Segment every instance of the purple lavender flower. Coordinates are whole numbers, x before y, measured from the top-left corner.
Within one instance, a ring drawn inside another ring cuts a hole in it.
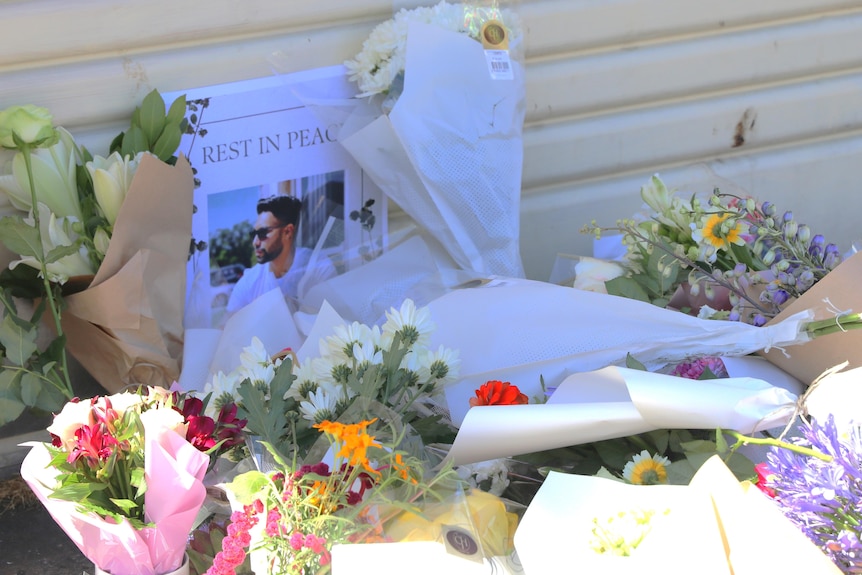
[[[859,538],[862,531],[862,427],[853,426],[840,436],[831,414],[822,426],[814,422],[800,426],[804,436],[795,442],[831,457],[829,461],[774,446],[766,456],[770,474],[767,485],[775,491],[777,501],[785,515],[804,532],[809,539],[822,549],[844,573],[862,573],[862,543]]]

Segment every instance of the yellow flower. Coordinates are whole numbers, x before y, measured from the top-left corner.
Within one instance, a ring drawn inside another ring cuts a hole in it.
[[[634,456],[632,460],[625,465],[623,472],[623,478],[631,484],[640,485],[667,484],[667,467],[670,463],[668,459],[657,454],[652,456],[645,449],[639,454]]]
[[[702,240],[708,243],[717,249],[726,248],[731,244],[744,245],[744,240],[739,236],[742,232],[742,222],[737,220],[732,227],[725,231],[723,224],[731,215],[728,213],[716,213],[708,216],[701,232]],[[700,239],[693,234],[693,238],[700,242]]]

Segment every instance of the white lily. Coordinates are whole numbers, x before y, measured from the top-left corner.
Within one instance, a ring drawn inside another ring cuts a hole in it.
[[[47,254],[56,247],[74,245],[78,236],[72,227],[78,220],[72,217],[57,217],[46,205],[39,203],[39,211],[43,253]],[[95,273],[91,265],[86,246],[82,245],[78,251],[47,264],[48,278],[51,282],[63,284],[71,277],[78,276],[91,275]],[[23,256],[18,260],[14,261],[9,264],[10,269],[14,269],[17,265],[24,264],[41,271],[40,262],[34,256]],[[32,226],[35,224],[32,214],[29,218],[25,218],[24,222]]]
[[[77,163],[81,160],[80,151],[70,133],[62,128],[56,128],[60,136],[56,144],[48,148],[39,148],[32,150],[31,158],[37,201],[48,206],[51,212],[60,218],[71,216],[81,221],[82,214],[77,187],[76,171]],[[6,194],[14,207],[23,211],[30,211],[32,207],[30,187],[24,156],[20,152],[15,154],[11,162],[0,176],[0,191]]]
[[[109,225],[113,225],[133,179],[143,151],[133,158],[126,156],[121,156],[117,151],[106,158],[95,156],[92,161],[86,163],[86,167],[92,178],[97,202],[103,214],[108,221]]]

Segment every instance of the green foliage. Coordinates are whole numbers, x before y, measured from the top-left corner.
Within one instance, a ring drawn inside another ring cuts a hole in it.
[[[166,163],[173,164],[176,160],[175,154],[180,144],[185,124],[186,96],[177,97],[167,111],[162,96],[155,89],[146,95],[141,104],[133,113],[130,128],[116,137],[112,142],[110,148],[111,152],[117,151],[124,156],[134,156],[141,151],[149,151]]]
[[[635,248],[638,255],[631,258],[639,264],[642,269],[608,281],[604,284],[609,294],[647,302],[662,307],[666,307],[679,285],[686,281],[688,272],[681,264],[680,260],[672,256],[666,249],[671,249],[666,245],[658,245],[650,249],[638,244]]]

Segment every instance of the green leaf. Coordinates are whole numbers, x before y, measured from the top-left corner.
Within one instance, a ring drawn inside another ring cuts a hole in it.
[[[605,282],[605,284],[608,294],[629,298],[646,302],[650,301],[649,296],[637,281],[631,278],[621,276]]]
[[[129,156],[133,157],[139,152],[149,150],[149,144],[143,131],[138,126],[132,126],[126,133],[123,139],[121,151],[120,152],[122,156]]]
[[[165,103],[158,91],[154,89],[146,95],[139,109],[138,121],[138,125],[141,129],[146,139],[148,148],[154,145],[159,138],[165,125],[166,116],[165,111]]]
[[[25,223],[21,217],[8,216],[0,219],[0,241],[11,251],[22,256],[31,256],[40,261],[43,256],[42,247],[38,240],[38,232],[35,228]]]
[[[269,481],[266,475],[258,471],[250,471],[239,475],[227,485],[239,502],[245,505],[251,504],[263,488],[267,485]]]
[[[627,353],[625,362],[625,366],[630,369],[633,369],[643,371],[648,371],[645,365],[636,359],[629,353]]]
[[[68,501],[79,502],[90,497],[95,492],[104,490],[107,486],[106,484],[92,483],[72,483],[63,485],[52,492],[49,496],[50,498]]]
[[[1,426],[16,420],[24,411],[25,407],[24,403],[14,398],[0,397],[0,426]]]
[[[723,454],[727,452],[729,448],[726,440],[720,428],[716,428],[716,451]]]
[[[125,134],[124,132],[120,132],[111,142],[109,148],[109,153],[117,152],[121,153],[122,148],[122,144]]]
[[[177,126],[170,125],[165,127],[164,131],[152,147],[152,153],[158,157],[161,161],[166,161],[175,154],[181,142],[182,134]]]
[[[109,500],[120,509],[123,511],[123,514],[128,516],[132,515],[132,511],[138,507],[137,503],[131,500],[127,499],[115,499],[113,498]]]
[[[35,407],[38,403],[40,392],[42,388],[42,382],[37,376],[29,372],[24,372],[21,378],[21,397],[24,403],[29,407]]]
[[[24,366],[37,349],[36,341],[37,335],[35,325],[28,330],[17,324],[15,320],[9,315],[6,315],[0,323],[0,343],[5,349],[8,360],[17,366]]]
[[[78,253],[80,249],[80,245],[76,244],[65,246],[66,245],[57,246],[50,250],[45,256],[45,263],[52,263],[57,261],[64,257]]]
[[[166,125],[176,125],[180,130],[182,124],[185,119],[186,107],[186,98],[184,94],[177,97],[172,103],[168,111],[166,118]]]

